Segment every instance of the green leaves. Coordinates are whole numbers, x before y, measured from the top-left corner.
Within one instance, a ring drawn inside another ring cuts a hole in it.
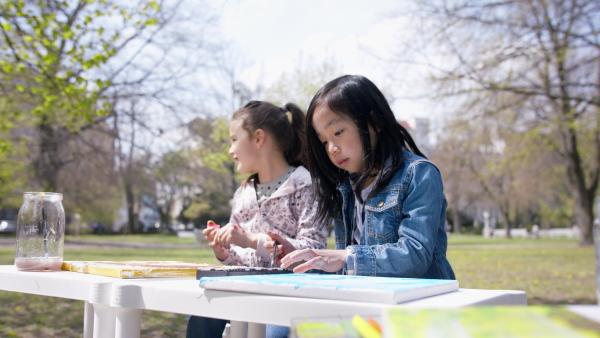
[[[138,31],[159,23],[156,14],[161,9],[156,1],[149,1],[137,7],[131,4],[113,3],[105,0],[51,1],[27,2],[20,0],[0,4],[0,27],[2,31],[0,43],[7,52],[0,54],[0,79],[5,84],[3,95],[19,94],[19,100],[29,104],[15,106],[21,114],[64,116],[56,120],[73,121],[82,117],[90,122],[94,116],[106,114],[110,107],[109,102],[101,96],[112,83],[108,78],[103,79],[99,72],[116,53],[121,37],[119,29],[115,29],[113,22],[119,22]]]
[[[13,28],[10,24],[6,23],[2,23],[1,25],[3,30],[7,32],[9,32],[13,30]]]

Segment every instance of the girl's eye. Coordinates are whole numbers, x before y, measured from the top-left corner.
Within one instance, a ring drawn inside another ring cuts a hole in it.
[[[333,135],[338,136],[342,134],[344,130],[340,130],[334,133],[336,134]]]

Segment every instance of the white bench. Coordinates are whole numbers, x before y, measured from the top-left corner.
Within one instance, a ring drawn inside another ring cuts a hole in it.
[[[539,236],[541,237],[554,238],[578,238],[580,234],[578,229],[568,228],[555,228],[551,229],[540,229],[539,232]]]
[[[510,229],[510,236],[513,238],[527,238],[528,234],[527,229],[523,228],[520,228],[516,229]],[[494,229],[492,235],[495,238],[505,238],[506,236],[506,229]]]
[[[178,231],[177,234],[178,237],[181,238],[193,238],[195,237],[195,233],[192,231]]]

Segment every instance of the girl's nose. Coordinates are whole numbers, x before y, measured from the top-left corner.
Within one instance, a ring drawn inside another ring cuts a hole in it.
[[[328,142],[329,148],[329,153],[331,154],[335,154],[339,152],[340,150],[338,146],[331,142],[329,144]]]

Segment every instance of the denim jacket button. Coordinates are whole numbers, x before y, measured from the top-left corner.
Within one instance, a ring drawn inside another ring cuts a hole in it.
[[[378,207],[382,207],[384,205],[384,201],[379,201],[378,203]]]

